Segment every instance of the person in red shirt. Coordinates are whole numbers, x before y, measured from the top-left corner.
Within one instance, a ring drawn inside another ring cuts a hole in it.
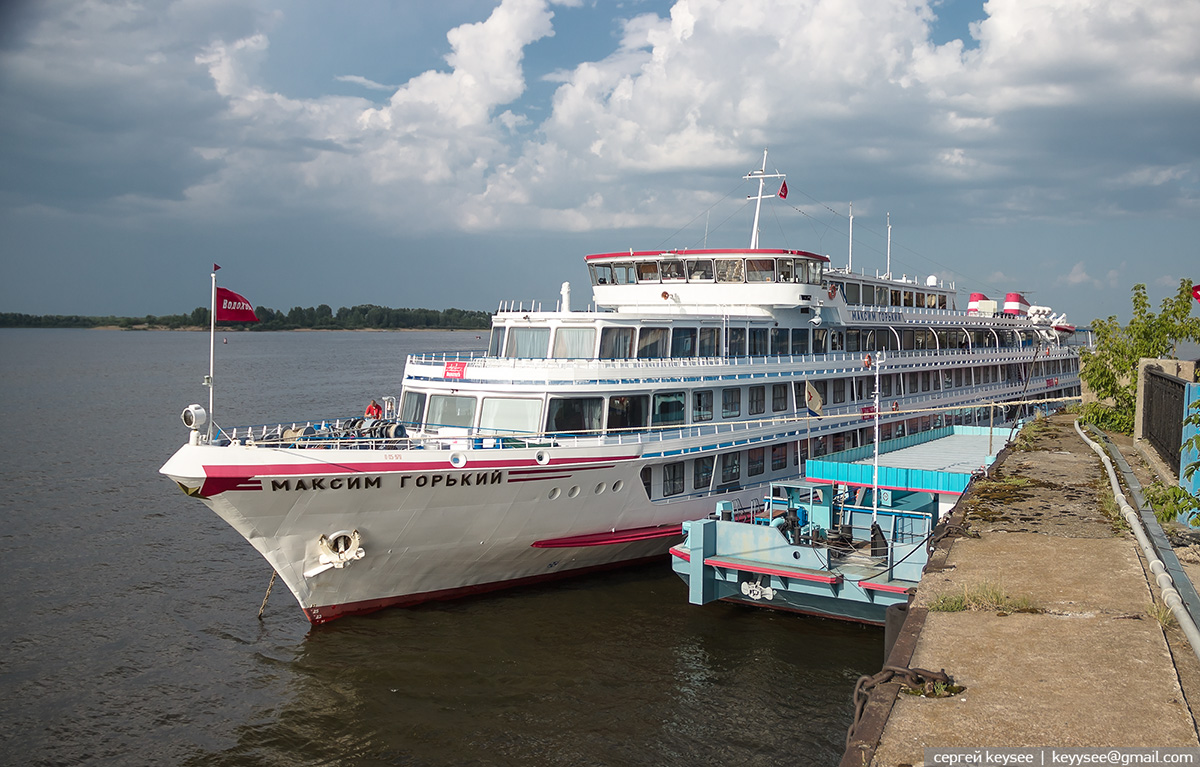
[[[364,416],[368,418],[377,419],[381,418],[383,413],[382,409],[376,400],[372,399],[365,412]]]

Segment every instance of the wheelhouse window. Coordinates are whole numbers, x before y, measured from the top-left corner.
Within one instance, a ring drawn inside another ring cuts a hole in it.
[[[693,488],[696,490],[705,490],[710,487],[713,474],[714,460],[714,456],[696,457],[693,467]]]
[[[426,399],[426,395],[423,393],[410,391],[404,393],[401,408],[401,420],[406,424],[414,426],[418,426],[422,423]]]
[[[595,342],[595,328],[590,327],[582,328],[559,327],[555,334],[553,353],[553,358],[589,359],[593,357]]]
[[[448,427],[461,428],[470,428],[473,424],[476,406],[476,399],[470,396],[450,395],[432,395],[429,399],[429,409],[427,419],[427,429],[432,432]]]
[[[737,388],[722,390],[722,403],[723,401],[722,414],[723,418],[732,418],[740,416],[741,408],[741,390]]]
[[[668,328],[661,328],[645,327],[640,330],[639,337],[637,358],[642,359],[666,358],[668,350]]]
[[[715,261],[716,273],[716,281],[719,283],[740,283],[744,282],[743,275],[743,261],[740,259],[718,259]]]
[[[672,330],[671,349],[671,357],[676,358],[690,358],[696,355],[696,346],[697,328],[683,328],[677,327]]]
[[[703,357],[715,357],[720,356],[721,340],[720,328],[700,328],[699,337],[698,356]]]
[[[542,405],[541,400],[508,398],[485,397],[482,401],[479,430],[482,434],[487,432],[509,434],[535,433],[538,429],[538,421]]]
[[[673,259],[674,260],[664,260],[659,263],[660,272],[662,281],[680,282],[684,281],[684,265],[682,261]]]
[[[777,259],[777,281],[781,283],[792,283],[797,282],[793,259]]]
[[[590,265],[591,276],[593,285],[611,284],[614,282],[612,266],[607,264],[602,264],[598,265]]]
[[[685,419],[685,392],[658,393],[654,395],[654,404],[652,412],[652,426],[667,426],[683,424]]]
[[[693,422],[704,422],[713,420],[713,391],[697,391],[693,393],[693,413],[692,418]]]
[[[774,282],[775,276],[775,260],[770,258],[764,259],[746,259],[746,281],[752,283]]]
[[[653,261],[647,262],[637,262],[636,267],[637,279],[639,283],[644,282],[658,282],[660,278],[659,273],[658,263]]]
[[[603,397],[586,398],[561,398],[551,399],[549,403],[546,422],[546,431],[556,433],[579,434],[595,433],[600,431],[603,406]]]
[[[614,396],[609,399],[608,420],[607,428],[611,430],[636,429],[645,429],[649,419],[649,395],[631,395],[629,396]]]
[[[513,358],[538,359],[546,358],[550,339],[550,328],[525,328],[515,327],[510,329],[507,353],[506,357]]]
[[[668,496],[680,494],[684,491],[684,462],[675,462],[663,465],[663,496]]]
[[[615,284],[632,284],[636,283],[634,265],[626,262],[627,263],[617,263],[612,265],[612,273]]]
[[[690,259],[686,261],[688,280],[692,282],[710,282],[714,279],[713,262],[711,259]]]
[[[606,327],[601,329],[601,337],[599,358],[604,359],[628,359],[633,357],[633,348],[634,328],[618,327]]]

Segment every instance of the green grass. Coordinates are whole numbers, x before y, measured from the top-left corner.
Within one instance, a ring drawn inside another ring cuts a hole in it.
[[[937,595],[930,603],[928,609],[937,612],[993,611],[1008,613],[1022,612],[1027,613],[1037,613],[1042,611],[1027,597],[1010,596],[1000,585],[986,581],[980,583],[964,586],[961,592],[949,592]]]

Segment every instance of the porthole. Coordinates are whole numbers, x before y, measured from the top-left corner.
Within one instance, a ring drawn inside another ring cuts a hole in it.
[[[549,500],[554,500],[558,498],[561,493],[559,488],[555,487],[555,488],[551,489],[548,495]]]
[[[612,490],[614,493],[622,491],[624,485],[623,480],[616,480],[612,486]]]
[[[568,498],[575,498],[579,495],[580,491],[579,486],[572,486],[568,492]]]
[[[606,489],[606,485],[604,482],[600,482],[595,486],[594,493],[597,495],[603,494]]]

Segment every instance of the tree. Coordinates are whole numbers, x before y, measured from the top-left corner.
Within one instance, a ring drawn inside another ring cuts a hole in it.
[[[1200,318],[1192,316],[1192,280],[1183,279],[1176,294],[1164,299],[1158,314],[1151,311],[1144,283],[1133,286],[1133,315],[1128,326],[1121,326],[1115,315],[1103,320],[1094,320],[1092,324],[1096,348],[1082,351],[1081,377],[1100,401],[1084,406],[1083,419],[1104,429],[1132,433],[1136,402],[1138,364],[1141,358],[1156,358],[1174,355],[1178,343],[1187,340],[1200,342]]]

